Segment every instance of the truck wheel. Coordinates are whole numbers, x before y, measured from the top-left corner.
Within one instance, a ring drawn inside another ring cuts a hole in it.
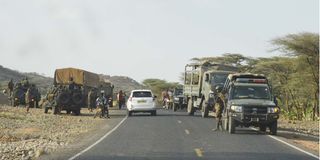
[[[76,109],[78,110],[74,110],[73,112],[76,116],[80,115],[80,109]]]
[[[208,117],[209,113],[208,105],[204,105],[202,108],[202,113],[201,111],[202,115],[202,118],[204,118]]]
[[[177,104],[175,103],[174,102],[172,107],[174,112],[177,111]]]
[[[132,116],[132,111],[127,111],[127,115],[129,116]]]
[[[54,114],[54,115],[58,113],[58,108],[56,107],[52,107],[52,114]]]
[[[58,96],[57,101],[58,99],[57,103],[58,101],[58,105],[67,105],[69,103],[70,97],[68,93],[67,92],[63,92]]]
[[[48,112],[49,108],[45,107],[44,112],[46,115]]]
[[[190,114],[190,116],[194,115],[194,110],[192,98],[190,98],[188,102],[187,111],[189,116]]]
[[[75,103],[73,104],[80,105],[81,105],[83,101],[83,97],[81,93],[76,93],[72,95],[72,101]]]
[[[66,113],[69,114],[71,113],[71,110],[66,110]]]
[[[264,132],[266,132],[266,126],[264,125],[260,125],[259,127],[259,131]]]
[[[225,131],[228,131],[229,130],[228,125],[229,125],[228,122],[228,118],[226,117],[223,118],[223,124],[224,122],[223,127]]]
[[[272,123],[271,123],[269,127],[270,129],[270,134],[272,135],[276,135],[277,133],[277,121],[276,121]]]
[[[234,134],[235,132],[235,121],[230,115],[229,120],[228,124],[229,122],[229,127],[228,128],[230,129],[228,130],[230,134]]]

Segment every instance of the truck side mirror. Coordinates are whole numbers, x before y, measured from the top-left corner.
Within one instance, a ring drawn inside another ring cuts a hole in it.
[[[275,97],[274,95],[273,100],[276,105],[277,107],[278,105],[278,101],[276,95]]]

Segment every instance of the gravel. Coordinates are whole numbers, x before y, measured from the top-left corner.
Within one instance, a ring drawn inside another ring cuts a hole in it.
[[[64,147],[73,142],[80,136],[85,134],[97,128],[98,126],[103,124],[103,120],[98,118],[94,119],[93,114],[84,109],[80,112],[85,113],[80,116],[76,116],[64,114],[58,115],[44,114],[42,109],[31,108],[28,114],[24,107],[20,107],[0,106],[0,160],[13,159],[24,159],[22,160],[36,159],[42,155],[54,152],[58,148]]]

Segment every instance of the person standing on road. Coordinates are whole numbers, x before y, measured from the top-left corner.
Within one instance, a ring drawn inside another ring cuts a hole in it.
[[[96,111],[97,109],[95,116],[94,114],[94,118],[99,115],[100,118],[105,117],[103,118],[107,118],[105,116],[105,106],[107,105],[107,101],[104,95],[104,91],[101,91],[100,95],[96,100]],[[108,117],[109,119],[109,114]]]
[[[13,96],[12,95],[12,94],[14,87],[13,79],[10,79],[10,81],[8,83],[9,97]]]
[[[123,104],[124,106],[125,100],[125,96],[122,90],[121,89],[117,95],[117,99],[119,107],[119,109],[120,111]]]
[[[166,108],[166,102],[170,100],[169,98],[169,94],[168,90],[169,92],[168,88],[167,90],[162,92],[162,98],[163,108]]]
[[[219,130],[220,126],[222,131],[223,130],[222,121],[222,115],[224,108],[224,104],[221,98],[219,96],[217,99],[214,108],[215,106],[216,116],[216,128],[213,130],[215,131]]]

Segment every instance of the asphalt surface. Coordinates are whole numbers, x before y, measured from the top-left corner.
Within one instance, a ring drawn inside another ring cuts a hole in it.
[[[275,159],[302,160],[315,159],[315,158],[294,149],[273,139],[262,133],[249,129],[237,128],[236,134],[230,134],[226,132],[212,130],[215,126],[215,122],[213,118],[201,118],[199,112],[194,116],[187,116],[186,112],[174,112],[166,110],[158,110],[158,116],[151,116],[148,114],[135,114],[131,117],[129,117],[113,132],[99,143],[74,159],[81,160],[89,159],[92,160],[108,159],[117,160],[136,160],[180,159],[186,160],[205,159],[227,159],[244,160],[253,159],[266,160]],[[66,159],[71,157],[63,157]]]

